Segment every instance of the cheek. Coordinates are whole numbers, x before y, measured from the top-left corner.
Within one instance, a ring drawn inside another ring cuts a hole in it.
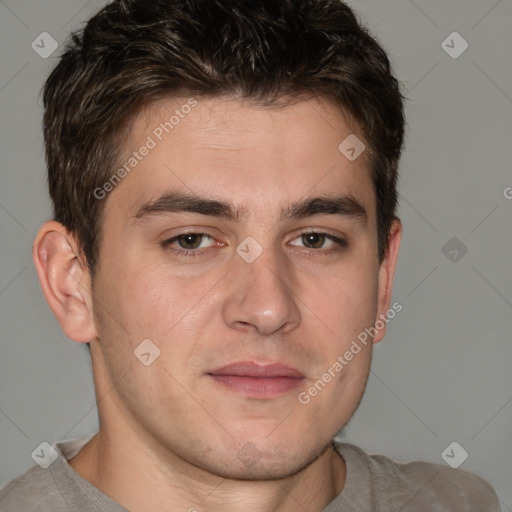
[[[180,331],[193,320],[199,327],[202,321],[201,315],[209,315],[205,310],[209,303],[207,293],[218,280],[218,276],[212,274],[200,279],[189,279],[176,276],[168,266],[135,258],[127,258],[118,264],[102,288],[106,303],[115,314],[115,320],[125,328],[133,342],[147,338],[158,340],[162,345],[179,335]]]
[[[322,282],[321,286],[317,287],[311,301],[314,311],[327,326],[337,341],[335,345],[339,348],[345,343],[355,337],[368,326],[373,325],[377,309],[378,288],[377,283],[377,272],[368,265],[354,265],[349,268],[342,269]]]

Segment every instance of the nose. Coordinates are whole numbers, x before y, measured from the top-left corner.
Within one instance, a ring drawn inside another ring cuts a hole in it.
[[[232,328],[244,331],[252,330],[262,335],[270,335],[278,333],[285,334],[297,327],[301,321],[301,313],[297,303],[297,298],[293,291],[293,277],[290,266],[286,264],[284,256],[275,254],[270,249],[266,249],[254,262],[248,263],[235,254],[235,271],[230,273],[229,293],[223,308],[224,321]]]

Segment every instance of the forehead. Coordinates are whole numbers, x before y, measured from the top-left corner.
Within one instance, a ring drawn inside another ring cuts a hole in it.
[[[134,212],[143,204],[155,199],[168,190],[178,190],[216,199],[227,200],[246,211],[263,214],[282,208],[286,204],[311,196],[336,193],[349,193],[365,204],[370,220],[374,209],[374,191],[365,150],[355,161],[346,157],[344,140],[364,140],[341,110],[325,100],[317,99],[298,101],[276,107],[270,106],[261,107],[250,102],[224,98],[205,99],[184,97],[162,100],[147,107],[133,122],[129,135],[124,142],[118,168],[125,169],[124,175],[110,195],[106,208]]]

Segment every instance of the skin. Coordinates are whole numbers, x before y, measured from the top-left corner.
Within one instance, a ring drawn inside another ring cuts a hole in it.
[[[346,464],[329,444],[357,409],[366,385],[371,361],[371,341],[306,406],[298,401],[299,392],[307,390],[348,350],[352,341],[390,308],[392,285],[402,231],[400,221],[393,222],[386,257],[380,265],[377,258],[376,201],[365,152],[352,163],[337,148],[354,131],[340,111],[325,100],[309,99],[280,108],[264,108],[232,99],[198,99],[198,104],[105,198],[99,261],[92,288],[84,257],[73,235],[53,220],[43,224],[34,244],[34,259],[45,297],[69,339],[90,343],[101,431],[69,462],[79,474],[129,510],[136,511],[320,511],[344,489]],[[215,382],[208,372],[232,362],[248,360],[264,364],[282,362],[299,370],[305,377],[296,389],[271,398],[249,397]],[[144,205],[170,190],[221,200],[246,209],[238,220],[187,212],[162,212],[137,219],[134,215]],[[280,211],[298,200],[332,194],[351,194],[367,211],[367,223],[351,215],[316,214],[305,218],[283,218]],[[135,118],[123,158],[141,146],[153,129],[187,101],[174,98],[156,103]],[[163,247],[162,242],[187,232],[207,232],[195,256],[178,255],[170,248],[185,250],[177,241]],[[134,349],[147,338],[160,349],[160,356],[147,367],[134,356]],[[260,256],[250,264],[238,255],[235,248],[249,235],[263,248]],[[321,237],[314,248],[300,235],[313,231],[346,239],[346,248]],[[384,338],[384,328],[373,338],[373,344]]]

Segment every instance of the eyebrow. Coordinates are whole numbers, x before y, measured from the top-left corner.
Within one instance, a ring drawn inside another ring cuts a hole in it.
[[[187,212],[222,218],[229,221],[238,222],[244,217],[248,215],[248,210],[244,207],[237,207],[229,202],[200,196],[193,193],[177,192],[168,192],[157,199],[146,203],[140,207],[134,216],[137,223],[146,219],[168,213],[178,213]],[[324,195],[301,200],[281,209],[281,218],[305,218],[317,215],[337,215],[352,218],[357,222],[366,226],[368,221],[368,213],[362,204],[351,194],[339,194],[337,195]]]

